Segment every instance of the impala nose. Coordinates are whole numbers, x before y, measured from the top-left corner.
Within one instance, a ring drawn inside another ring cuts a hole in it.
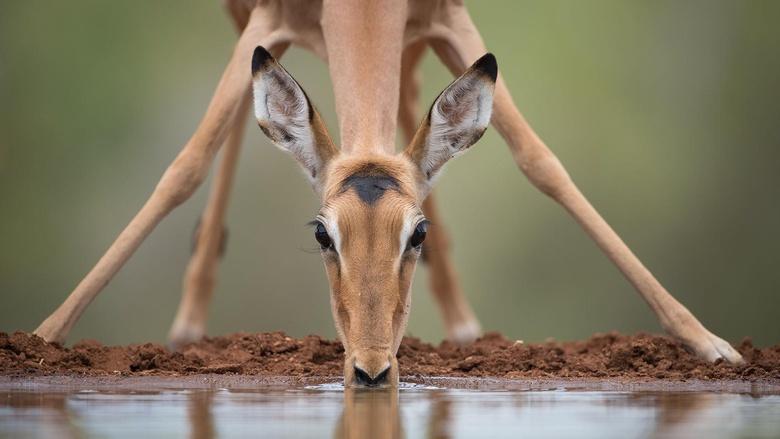
[[[354,372],[355,380],[358,385],[370,387],[377,387],[388,383],[388,377],[391,365],[387,365],[384,369],[373,377],[368,373],[359,367],[354,365]]]

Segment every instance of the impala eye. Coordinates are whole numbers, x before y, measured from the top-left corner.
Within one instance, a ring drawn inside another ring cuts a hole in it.
[[[419,248],[422,244],[425,239],[427,232],[427,221],[423,221],[418,223],[411,237],[410,238],[409,243],[410,247],[415,248]]]
[[[320,245],[322,250],[326,250],[333,247],[333,242],[327,231],[325,227],[322,223],[318,222],[316,225],[315,234],[315,238]]]

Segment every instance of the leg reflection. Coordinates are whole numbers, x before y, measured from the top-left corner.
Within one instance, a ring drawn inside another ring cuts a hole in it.
[[[375,390],[346,388],[344,394],[344,408],[340,419],[334,432],[334,438],[403,438],[403,433],[398,404],[398,389],[387,389]]]
[[[210,439],[216,437],[213,416],[211,412],[211,408],[213,401],[214,393],[211,391],[193,391],[189,397],[187,412],[190,425],[190,433],[189,437],[193,439]]]
[[[707,419],[718,418],[713,410],[717,411],[717,394],[692,393],[682,393],[660,394],[656,403],[659,409],[653,435],[657,437],[702,437],[695,433],[700,428],[707,427],[709,423]]]
[[[433,439],[449,439],[451,436],[449,432],[450,425],[450,408],[451,402],[442,393],[436,392],[432,394],[432,404],[430,416],[428,423],[427,433],[426,437]]]
[[[18,429],[16,437],[53,437],[66,439],[83,437],[84,435],[77,425],[78,418],[68,407],[68,394],[61,393],[11,392],[4,394],[0,394],[0,412],[7,408],[14,416],[12,420]],[[8,411],[3,415],[8,417]],[[0,437],[5,437],[1,432]]]

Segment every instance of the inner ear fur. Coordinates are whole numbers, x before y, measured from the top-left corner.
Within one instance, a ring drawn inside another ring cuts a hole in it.
[[[255,115],[259,126],[263,132],[277,147],[289,153],[297,160],[314,184],[329,161],[339,153],[333,143],[321,118],[304,91],[297,82],[271,55],[264,47],[258,46],[255,50],[252,60],[252,83]]]

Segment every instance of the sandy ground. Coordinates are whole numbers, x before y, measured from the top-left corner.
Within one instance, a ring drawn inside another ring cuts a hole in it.
[[[665,336],[642,334],[628,336],[615,333],[599,334],[582,341],[529,344],[508,339],[496,333],[489,333],[470,345],[458,346],[448,342],[435,346],[410,337],[405,338],[398,352],[401,374],[407,381],[434,384],[433,380],[448,380],[447,387],[471,388],[489,384],[492,380],[506,387],[507,379],[520,387],[533,385],[535,389],[578,386],[600,389],[618,383],[623,389],[636,387],[640,391],[673,386],[689,387],[695,383],[700,389],[748,392],[763,389],[780,389],[780,345],[758,349],[747,339],[736,346],[746,360],[744,365],[735,366],[722,362],[711,364],[700,361],[675,341]],[[340,343],[315,336],[296,339],[279,332],[253,334],[241,333],[209,338],[174,351],[153,343],[119,346],[107,346],[87,339],[67,348],[57,344],[50,344],[31,334],[17,332],[13,334],[0,333],[0,385],[16,387],[25,383],[56,384],[83,382],[116,384],[115,379],[131,384],[134,377],[157,377],[157,381],[172,380],[193,385],[198,382],[231,384],[254,383],[304,384],[339,380],[343,361],[343,350]]]

